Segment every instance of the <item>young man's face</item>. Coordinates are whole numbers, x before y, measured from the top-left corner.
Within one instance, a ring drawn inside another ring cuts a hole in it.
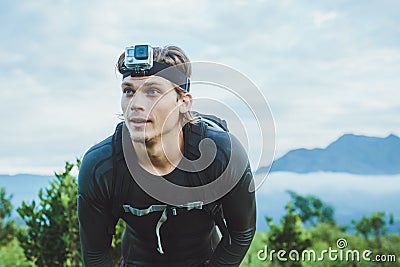
[[[180,119],[180,107],[182,103],[182,99],[175,90],[173,84],[169,81],[161,77],[156,76],[138,77],[133,77],[127,76],[123,81],[121,85],[122,91],[121,105],[125,120],[126,125],[129,130],[131,137],[134,142],[146,142],[153,141],[162,137],[165,138],[170,134],[174,135],[181,128]]]

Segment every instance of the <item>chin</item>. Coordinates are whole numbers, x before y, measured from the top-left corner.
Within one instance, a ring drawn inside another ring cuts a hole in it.
[[[133,142],[142,143],[147,143],[151,141],[153,139],[150,136],[146,135],[145,136],[143,132],[134,132],[136,133],[132,133],[131,132],[130,137]]]
[[[143,134],[143,132],[139,133],[132,133],[131,132],[130,137],[133,142],[138,142],[143,143],[147,141],[148,137]]]
[[[142,136],[132,136],[131,134],[131,139],[133,142],[140,143],[144,143],[146,142],[146,138]]]
[[[134,131],[128,128],[131,140],[134,142],[138,142],[143,143],[145,142],[147,138],[144,132],[142,131]]]

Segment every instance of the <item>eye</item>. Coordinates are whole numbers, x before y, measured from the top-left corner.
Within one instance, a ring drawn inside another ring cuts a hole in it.
[[[157,88],[150,88],[147,90],[147,94],[154,95],[160,92]]]
[[[129,88],[124,88],[123,91],[123,93],[129,96],[133,95],[135,92],[135,91]]]

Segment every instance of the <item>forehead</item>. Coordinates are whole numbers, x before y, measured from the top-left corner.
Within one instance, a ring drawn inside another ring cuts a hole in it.
[[[137,88],[144,86],[156,86],[164,88],[167,90],[173,88],[173,83],[168,80],[161,77],[152,75],[153,76],[133,77],[129,76],[124,78],[121,85],[128,85],[133,86]]]

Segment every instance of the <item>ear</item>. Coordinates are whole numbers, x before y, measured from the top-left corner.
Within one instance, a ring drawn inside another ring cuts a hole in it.
[[[181,104],[180,103],[179,109],[180,113],[185,113],[191,110],[192,102],[192,95],[189,93],[185,93],[181,98],[180,100]]]

